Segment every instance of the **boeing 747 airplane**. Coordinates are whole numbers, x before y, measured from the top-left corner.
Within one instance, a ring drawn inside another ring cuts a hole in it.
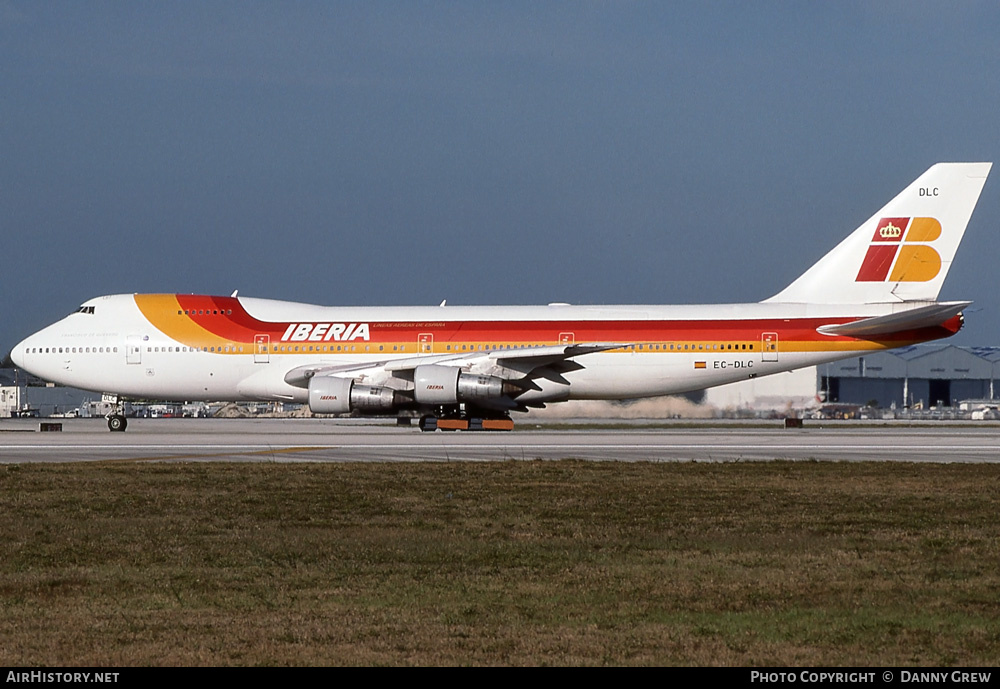
[[[329,307],[254,298],[169,294],[133,294],[96,297],[82,304],[74,313],[20,342],[10,355],[17,366],[51,382],[114,395],[119,404],[107,420],[111,431],[125,431],[125,398],[220,401],[271,400],[306,403],[314,413],[392,414],[407,409],[425,413],[424,427],[465,428],[475,417],[487,428],[511,429],[510,413],[570,399],[626,399],[682,393],[949,336],[960,330],[967,301],[940,302],[936,300],[990,170],[992,163],[939,163],[926,172],[781,292],[759,303],[667,306],[605,306]]]

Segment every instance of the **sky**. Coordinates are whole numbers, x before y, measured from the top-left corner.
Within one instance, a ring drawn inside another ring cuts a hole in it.
[[[935,162],[1000,160],[1000,4],[993,2],[539,2],[89,2],[0,0],[0,347],[3,351],[96,295],[134,292],[229,293],[330,305],[459,304],[677,304],[760,301],[778,292]],[[996,280],[1000,243],[1000,168],[989,178],[940,298],[975,300],[955,344],[1000,346],[1000,300]]]

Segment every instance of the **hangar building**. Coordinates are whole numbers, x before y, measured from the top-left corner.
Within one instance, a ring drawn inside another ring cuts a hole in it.
[[[873,406],[902,408],[953,407],[963,400],[992,400],[1000,389],[996,385],[1000,347],[964,347],[943,344],[917,345],[817,366],[817,390],[820,398],[829,403],[855,404],[864,405],[873,401]]]
[[[964,400],[995,400],[1000,394],[997,378],[1000,373],[1000,347],[965,347],[943,344],[922,344],[889,351],[876,352],[850,359],[713,388],[706,391],[706,402],[719,408],[742,408],[759,409],[804,408],[825,404],[866,405],[870,402],[881,408],[921,408],[953,406]]]

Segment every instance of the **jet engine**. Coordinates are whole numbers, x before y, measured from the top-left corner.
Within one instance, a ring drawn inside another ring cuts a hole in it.
[[[389,412],[397,406],[396,391],[388,387],[361,385],[352,379],[327,376],[316,376],[309,380],[309,409],[315,413],[346,413],[356,410],[367,412]]]
[[[435,365],[422,365],[413,370],[414,390],[401,392],[388,387],[361,384],[355,379],[331,376],[315,376],[309,379],[308,388],[309,409],[315,413],[348,413],[354,411],[377,413],[391,412],[398,407],[414,404],[432,406],[445,406],[469,403],[479,407],[506,410],[519,406],[512,398],[524,392],[523,388],[509,381],[493,376],[463,372],[460,368]]]
[[[414,368],[414,395],[417,403],[432,405],[450,405],[462,402],[470,402],[485,406],[505,408],[516,406],[513,402],[505,405],[504,398],[509,398],[523,392],[520,387],[498,377],[464,372],[458,368],[438,365],[425,365]]]

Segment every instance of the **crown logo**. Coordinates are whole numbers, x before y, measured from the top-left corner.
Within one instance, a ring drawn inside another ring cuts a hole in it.
[[[902,234],[902,229],[889,222],[886,226],[881,228],[879,232],[880,237],[885,238],[899,238]]]

